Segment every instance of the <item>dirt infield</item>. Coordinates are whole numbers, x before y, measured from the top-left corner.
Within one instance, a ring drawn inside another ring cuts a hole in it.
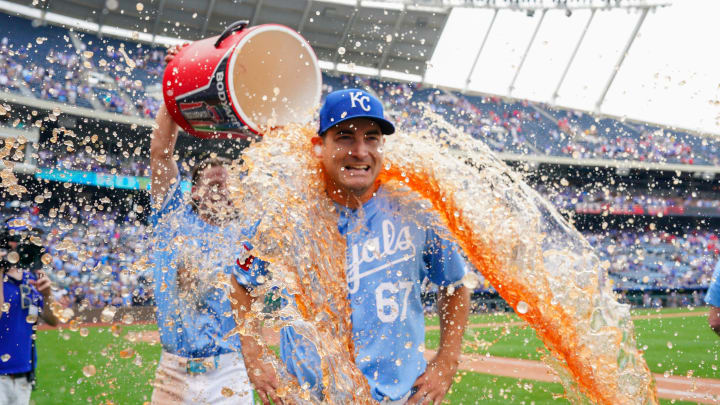
[[[637,315],[632,317],[633,320],[646,319],[673,318],[686,317],[692,317],[707,316],[709,311],[695,311],[691,312],[683,312],[664,314],[659,314]],[[469,324],[467,327],[468,329],[491,328],[513,327],[527,325],[524,321],[514,321],[512,322],[497,322]],[[430,325],[426,326],[426,330],[439,330],[439,325]]]
[[[463,370],[492,375],[533,380],[538,381],[559,383],[559,380],[547,365],[539,361],[535,361],[519,359],[477,355],[462,355],[459,369]],[[666,376],[659,374],[654,374],[657,385],[658,397],[665,399],[691,401],[706,404],[717,404],[720,400],[720,380],[690,377]],[[429,360],[435,355],[434,351],[426,350],[425,357]]]

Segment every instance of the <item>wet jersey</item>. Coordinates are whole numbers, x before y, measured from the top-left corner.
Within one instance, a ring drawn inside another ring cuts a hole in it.
[[[352,320],[356,364],[368,380],[373,397],[379,401],[385,398],[392,400],[400,399],[410,391],[414,382],[425,370],[426,362],[423,356],[425,335],[424,313],[421,298],[421,287],[426,278],[438,285],[446,286],[461,280],[467,270],[456,245],[440,238],[430,220],[419,218],[415,210],[405,206],[381,187],[374,197],[362,206],[360,211],[338,206],[340,212],[338,228],[347,241],[346,257],[349,298],[352,309]],[[317,388],[319,373],[319,357],[311,344],[288,327],[281,332],[281,355],[290,372],[298,377],[299,382]]]
[[[219,280],[222,273],[236,277],[240,283],[244,283],[243,272],[250,271],[249,267],[263,264],[246,262],[251,246],[245,241],[245,231],[238,226],[219,227],[204,222],[186,202],[177,180],[160,208],[152,213],[151,223],[154,227],[152,258],[157,319],[163,350],[184,357],[206,357],[240,350],[240,341],[237,335],[225,339],[228,333],[234,329],[235,323],[226,290]]]

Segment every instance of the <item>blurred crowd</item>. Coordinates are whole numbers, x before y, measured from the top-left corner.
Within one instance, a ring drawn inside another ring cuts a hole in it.
[[[33,227],[44,230],[44,246],[52,258],[50,275],[56,286],[54,292],[56,300],[66,306],[84,305],[90,307],[144,305],[153,298],[143,277],[143,271],[147,226],[138,220],[134,210],[125,215],[65,204],[42,216],[35,205],[27,203],[21,205],[16,202],[6,203],[0,213],[1,221],[21,217]],[[594,248],[600,259],[609,263],[608,272],[616,289],[631,289],[701,288],[708,286],[715,265],[720,257],[720,241],[716,233],[704,231],[688,231],[685,235],[653,230],[607,230],[602,232],[585,232],[584,236]]]
[[[610,265],[608,271],[614,281],[614,287],[623,289],[646,288],[662,289],[667,288],[692,288],[708,286],[720,253],[720,242],[716,233],[701,231],[691,231],[686,234],[678,235],[662,231],[610,230],[602,233],[584,234],[602,260],[607,260]]]
[[[659,163],[720,164],[720,146],[718,142],[640,125],[633,125],[615,120],[598,120],[582,112],[561,110],[525,102],[511,102],[495,97],[470,96],[444,90],[425,87],[421,84],[383,81],[366,77],[345,75],[338,76],[324,75],[325,93],[348,85],[371,89],[385,102],[389,113],[401,128],[426,129],[429,123],[425,110],[438,115],[453,125],[484,141],[494,150],[500,152],[570,156],[577,159],[617,159]],[[30,44],[14,44],[12,38],[3,37],[0,44],[0,85],[11,91],[21,92],[25,89],[40,98],[123,114],[154,118],[160,106],[160,78],[164,70],[164,49],[133,42],[78,33],[79,45],[57,38],[44,38],[40,49],[29,49]],[[39,52],[42,58],[27,57]]]
[[[125,43],[116,40],[100,39],[91,35],[85,35],[82,44],[82,50],[92,67],[93,71],[101,72],[111,78],[117,86],[117,91],[113,90],[106,91],[100,96],[103,103],[109,111],[127,114],[133,114],[137,111],[143,117],[154,118],[160,106],[159,100],[146,94],[145,90],[149,85],[158,84],[164,70],[164,50],[138,45],[125,47]],[[127,100],[131,101],[134,105],[130,106]]]
[[[157,98],[147,95],[145,90],[149,85],[157,83],[164,68],[163,60],[164,52],[156,49],[147,51],[144,47],[138,48],[136,52],[128,51],[132,55],[125,59],[124,55],[112,46],[102,48],[96,45],[93,52],[87,50],[77,51],[66,39],[38,37],[37,44],[16,43],[10,38],[3,36],[0,40],[0,85],[4,90],[33,96],[41,99],[76,105],[88,108],[95,108],[94,100],[106,111],[127,115],[138,115],[149,118],[154,118],[161,104]],[[93,55],[97,52],[103,57],[95,59]]]
[[[44,215],[33,205],[21,204],[14,200],[4,204],[0,212],[3,225],[8,219],[22,218],[31,228],[42,230],[43,245],[52,258],[49,275],[55,286],[53,292],[55,300],[65,306],[82,306],[97,308],[109,305],[119,306],[140,305],[147,303],[151,296],[137,268],[146,250],[144,239],[146,226],[138,221],[133,211],[123,217],[111,211],[88,210],[66,203]]]
[[[74,53],[57,50],[51,48],[44,57],[47,64],[39,65],[30,60],[31,49],[23,45],[15,48],[8,37],[1,37],[0,42],[0,85],[10,90],[23,93],[23,90],[30,92],[36,97],[46,100],[56,101],[62,103],[79,104],[82,99],[87,100],[91,95],[90,88],[79,72],[79,58]]]
[[[720,164],[720,145],[715,141],[607,119],[599,120],[580,112],[555,110],[550,107],[489,97],[470,96],[410,83],[388,82],[370,78],[346,75],[336,76],[324,75],[323,93],[346,87],[361,87],[369,89],[385,102],[387,112],[401,129],[428,129],[433,116],[441,116],[452,125],[487,143],[494,151],[567,156],[577,159],[628,159],[647,162],[674,162],[688,164]],[[134,43],[101,38],[88,34],[80,34],[80,48],[66,37],[38,38],[37,44],[16,43],[6,36],[0,37],[0,89],[54,101],[130,115],[154,118],[162,102],[150,88],[157,86],[164,69],[164,50]],[[20,214],[30,224],[45,231],[45,246],[53,258],[51,276],[56,285],[55,298],[64,305],[83,305],[94,307],[140,304],[151,298],[133,266],[143,256],[146,227],[133,214],[121,215],[112,211],[88,210],[64,204],[43,216],[34,205],[17,206],[5,201],[0,210],[3,220]],[[717,234],[698,231],[680,235],[651,230],[610,231],[584,234],[603,260],[610,261],[609,272],[617,288],[675,288],[707,286],[720,250]],[[694,208],[720,214],[720,200],[712,197],[676,195],[669,193],[622,193],[615,191],[588,191],[568,186],[556,191],[540,187],[538,191],[559,208],[586,213],[647,214],[680,215]],[[83,150],[72,151],[59,148],[38,150],[38,166],[134,176],[149,176],[149,162],[137,155],[105,153],[102,160]]]
[[[621,192],[616,189],[599,190],[601,189],[585,190],[572,186],[563,187],[559,189],[551,189],[539,184],[536,189],[557,208],[579,213],[596,214],[607,212],[611,214],[634,215],[659,215],[663,216],[682,215],[695,215],[720,216],[720,200],[710,195],[688,194],[681,191],[664,190],[651,193],[636,191],[627,191]]]
[[[578,111],[556,111],[557,121],[557,129],[567,136],[567,142],[561,149],[563,154],[582,159],[596,158],[601,159],[634,160],[643,162],[664,163],[668,162],[686,164],[718,164],[720,160],[720,144],[714,140],[700,138],[637,124],[627,124],[623,122],[606,119],[602,125],[589,115]]]

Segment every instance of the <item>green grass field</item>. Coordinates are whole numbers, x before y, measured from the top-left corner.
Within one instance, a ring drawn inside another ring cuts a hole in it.
[[[151,330],[156,328],[152,325],[122,326],[122,332],[113,334],[107,327],[88,328],[87,336],[77,331],[63,330],[42,331],[38,333],[38,387],[32,398],[36,404],[112,403],[119,404],[140,404],[149,400],[152,390],[151,384],[160,352],[159,345],[128,341],[124,336],[128,331]],[[691,372],[695,377],[720,378],[720,373],[717,369],[720,340],[707,326],[706,317],[694,315],[689,317],[635,320],[636,332],[640,348],[644,348],[647,362],[652,372],[685,375]],[[497,403],[538,404],[564,400],[556,398],[564,392],[559,384],[547,383],[466,372],[462,372],[448,397],[451,404]],[[529,327],[499,326],[470,329],[466,335],[465,352],[537,360],[542,344]],[[518,320],[513,314],[497,315],[477,315],[470,321],[474,324],[503,323]],[[437,347],[438,331],[427,331],[426,346],[431,349]],[[437,319],[427,318],[428,325],[437,324]],[[638,314],[656,314],[655,309]],[[678,312],[663,309],[662,313]]]
[[[694,377],[720,378],[720,372],[717,368],[720,349],[720,340],[708,326],[706,316],[695,316],[657,319],[638,319],[634,321],[638,346],[645,351],[645,358],[651,371],[658,373],[668,372],[673,375],[685,375],[691,371]],[[495,356],[540,360],[540,350],[543,346],[533,330],[526,326],[497,326],[471,329],[466,332],[464,352],[471,353],[489,354]],[[439,339],[439,331],[430,330],[426,334],[426,346],[432,350],[437,347]],[[496,316],[502,322],[517,320],[514,316]],[[473,323],[488,323],[484,315],[482,320]],[[486,343],[493,343],[488,349]],[[667,311],[672,314],[678,311]]]

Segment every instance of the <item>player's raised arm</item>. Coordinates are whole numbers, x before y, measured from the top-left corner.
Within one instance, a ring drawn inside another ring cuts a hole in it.
[[[151,159],[151,188],[152,200],[154,204],[159,204],[164,200],[172,182],[176,180],[178,175],[178,168],[177,163],[174,158],[175,145],[178,132],[178,126],[172,119],[164,104],[159,109],[156,119],[156,123],[151,136],[150,161]]]
[[[154,128],[151,137],[150,157],[151,163],[151,188],[152,200],[154,204],[158,204],[163,201],[170,187],[172,182],[176,180],[178,175],[178,167],[174,157],[175,146],[179,128],[168,112],[164,103],[162,103],[156,117]],[[179,49],[178,47],[172,47],[168,51],[165,61],[168,62],[172,60]]]

